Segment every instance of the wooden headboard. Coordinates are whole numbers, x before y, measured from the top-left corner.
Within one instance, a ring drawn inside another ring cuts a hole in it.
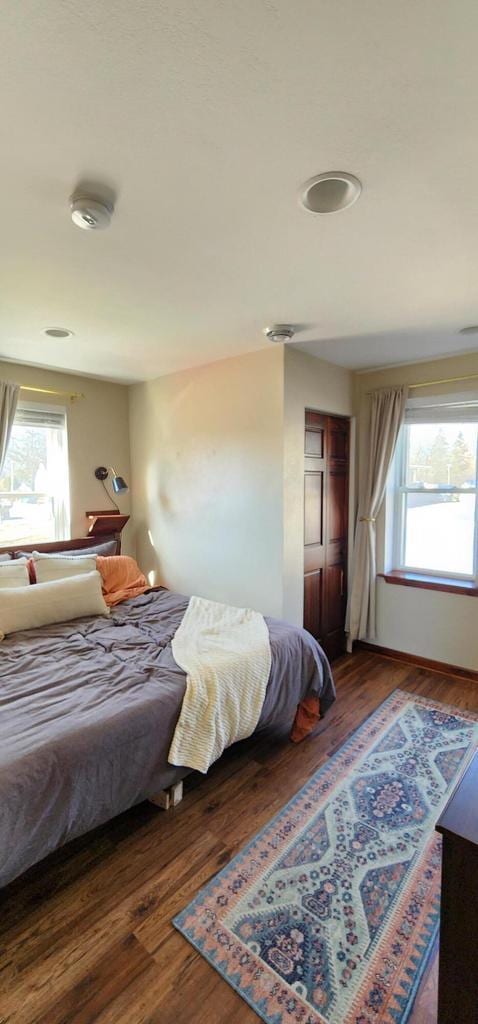
[[[27,552],[29,553],[35,551],[42,553],[66,552],[70,550],[75,550],[84,549],[86,554],[89,548],[111,541],[115,541],[116,545],[116,554],[121,554],[121,538],[119,534],[113,535],[107,536],[91,536],[68,540],[52,542],[20,545],[15,546],[11,545],[0,548],[0,554],[6,554],[10,553],[13,555],[18,551]]]

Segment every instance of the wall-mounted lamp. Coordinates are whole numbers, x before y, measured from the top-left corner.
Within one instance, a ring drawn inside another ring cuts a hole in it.
[[[119,513],[119,508],[106,486],[105,482],[111,471],[111,478],[113,490],[116,494],[126,493],[128,490],[128,486],[122,476],[118,475],[113,467],[108,467],[100,466],[95,469],[95,477],[101,482],[108,497]]]

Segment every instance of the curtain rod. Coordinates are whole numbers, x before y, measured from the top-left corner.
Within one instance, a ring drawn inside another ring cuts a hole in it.
[[[77,400],[85,399],[85,394],[77,392],[71,392],[53,389],[34,387],[32,386],[20,385],[20,390],[29,392],[59,397],[68,397],[72,403]]]
[[[429,381],[408,385],[409,390],[445,384],[454,383],[478,379],[478,374],[473,374],[469,375],[459,376],[449,378]],[[369,395],[373,394],[373,391],[369,391],[365,394]],[[374,390],[380,390],[379,388]]]
[[[438,380],[429,381],[421,383],[413,384],[409,385],[409,389],[414,389],[431,386],[452,383],[460,382],[470,380],[478,379],[478,374],[472,374],[470,375],[458,376],[450,378]]]

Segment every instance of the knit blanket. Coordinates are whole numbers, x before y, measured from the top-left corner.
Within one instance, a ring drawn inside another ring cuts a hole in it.
[[[257,726],[264,701],[271,665],[271,654],[268,629],[262,615],[249,609],[237,608],[193,596],[182,621],[172,641],[173,658],[187,676],[186,690],[168,757],[169,763],[179,766],[186,766],[204,773],[229,745],[252,734]]]

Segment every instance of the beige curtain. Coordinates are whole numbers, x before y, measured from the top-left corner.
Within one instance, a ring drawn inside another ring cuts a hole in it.
[[[404,420],[407,392],[404,386],[377,391],[372,394],[370,413],[370,426],[367,464],[360,468],[358,516],[356,529],[351,584],[347,608],[346,629],[348,636],[348,650],[351,650],[354,639],[374,639],[376,635],[376,613],[375,600],[376,578],[376,520],[384,499],[387,479],[395,450],[400,428]]]
[[[13,383],[0,381],[0,474],[2,470],[6,456],[17,405],[20,387]]]

